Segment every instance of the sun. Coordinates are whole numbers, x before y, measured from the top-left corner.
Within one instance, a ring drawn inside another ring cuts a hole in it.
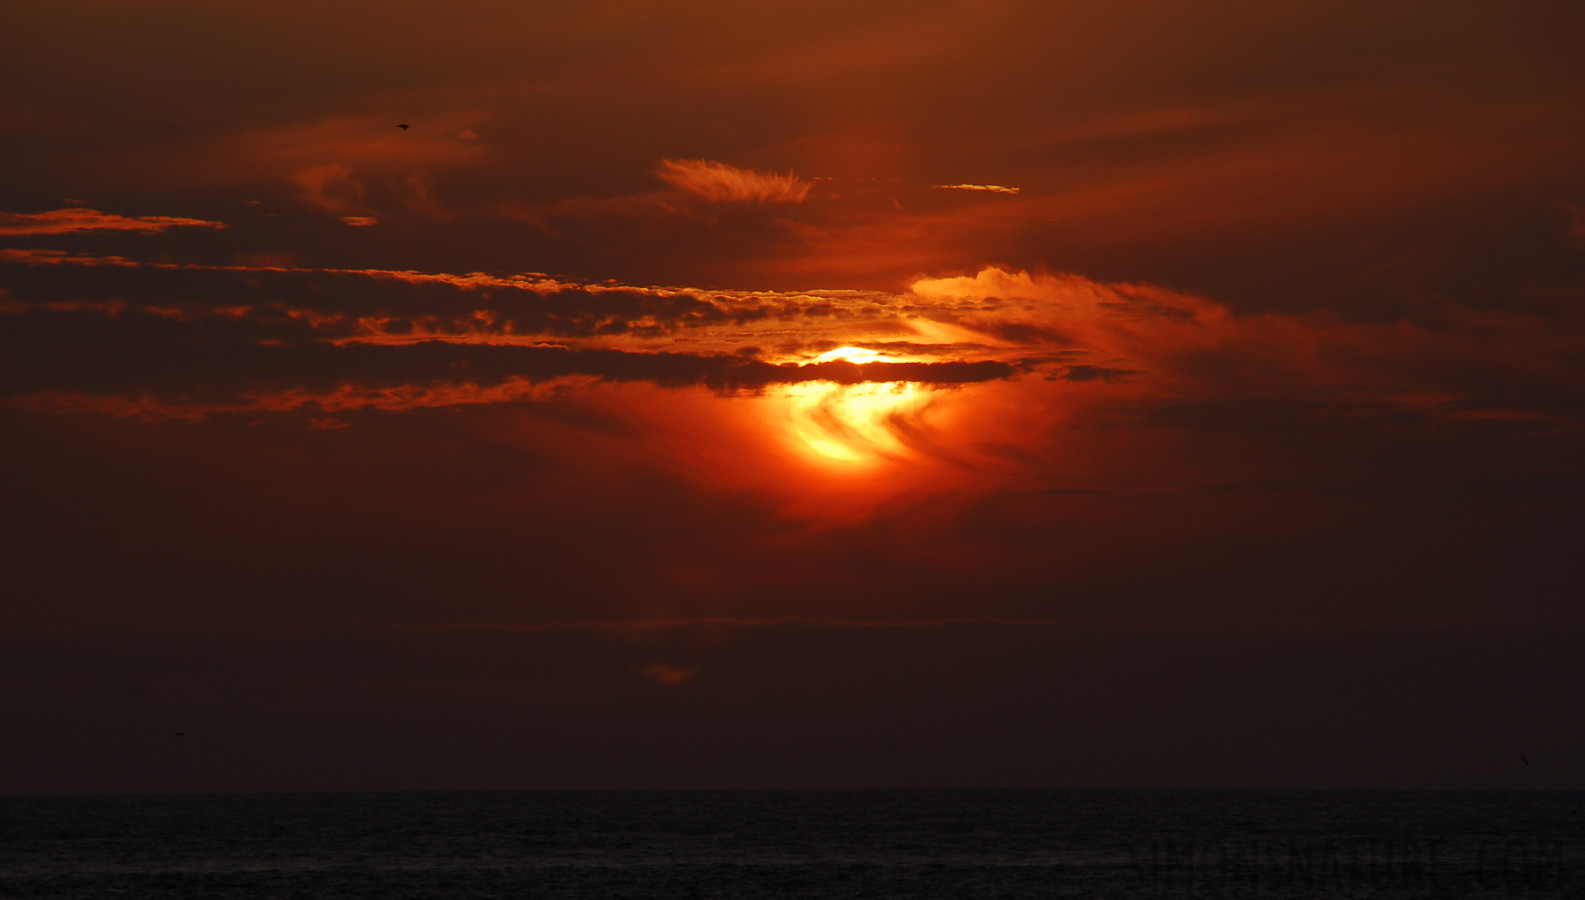
[[[791,430],[808,448],[824,459],[854,464],[903,459],[913,454],[899,435],[898,424],[924,404],[926,392],[913,382],[869,382],[845,385],[825,380],[792,386],[786,392],[790,402]],[[859,364],[898,361],[874,350],[856,347],[841,347],[815,356],[814,363],[843,360]]]

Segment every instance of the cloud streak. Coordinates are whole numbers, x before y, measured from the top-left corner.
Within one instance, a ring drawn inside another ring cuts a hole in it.
[[[966,184],[934,185],[936,189],[988,192],[1015,195],[1020,193],[1021,188],[992,184]]]
[[[0,235],[56,235],[83,232],[116,231],[155,234],[174,228],[200,228],[223,229],[229,227],[225,223],[191,218],[164,216],[129,217],[88,208],[67,208],[32,214],[0,212]]]

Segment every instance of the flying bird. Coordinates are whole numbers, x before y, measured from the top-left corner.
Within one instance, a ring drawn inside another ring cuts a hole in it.
[[[1521,760],[1526,767],[1530,766],[1528,759],[1522,755],[1520,755]]]
[[[405,131],[405,130],[409,129],[410,125],[406,124],[397,124],[395,127]]]
[[[177,732],[176,731],[175,736],[180,737],[184,737],[185,733],[181,732]]]

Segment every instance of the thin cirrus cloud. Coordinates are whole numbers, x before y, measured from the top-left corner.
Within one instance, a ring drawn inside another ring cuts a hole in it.
[[[992,184],[978,184],[965,183],[961,184],[941,185],[933,186],[938,189],[988,192],[1015,195],[1021,192],[1021,188]]]
[[[675,187],[712,202],[743,202],[799,204],[805,200],[812,185],[789,172],[785,175],[739,168],[724,163],[700,159],[663,159],[656,170],[658,176]]]
[[[228,227],[225,223],[191,218],[164,216],[124,216],[88,208],[68,208],[31,214],[0,212],[0,235],[55,235],[81,232],[112,231],[154,234],[174,228],[200,228],[223,229]]]

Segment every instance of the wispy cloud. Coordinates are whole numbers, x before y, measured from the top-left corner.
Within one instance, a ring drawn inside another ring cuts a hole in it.
[[[349,168],[338,164],[327,164],[308,168],[289,178],[303,202],[316,208],[345,217],[357,218],[370,210],[365,201],[365,188]]]
[[[812,185],[799,179],[790,172],[785,175],[738,168],[724,163],[700,159],[679,160],[663,159],[657,170],[657,175],[675,187],[714,202],[803,203]]]
[[[990,192],[1008,194],[1020,194],[1021,188],[992,184],[965,184],[941,185],[934,185],[938,189]]]
[[[93,231],[120,231],[144,233],[159,233],[171,228],[194,227],[221,229],[228,227],[225,223],[190,218],[163,216],[128,217],[87,208],[68,208],[31,214],[0,212],[0,235],[51,235]]]

